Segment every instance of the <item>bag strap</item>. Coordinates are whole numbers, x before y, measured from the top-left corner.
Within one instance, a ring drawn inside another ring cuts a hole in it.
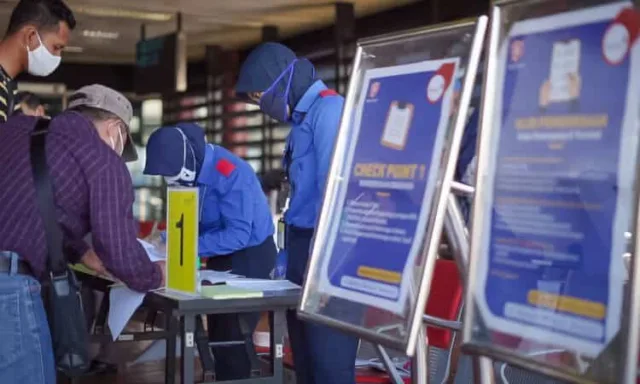
[[[67,264],[63,252],[63,234],[57,219],[57,215],[51,178],[47,162],[45,145],[49,124],[49,119],[39,119],[36,124],[35,128],[31,135],[30,154],[34,182],[36,191],[38,207],[43,221],[46,236],[47,256],[47,267],[49,272],[56,276],[66,273],[67,269]]]

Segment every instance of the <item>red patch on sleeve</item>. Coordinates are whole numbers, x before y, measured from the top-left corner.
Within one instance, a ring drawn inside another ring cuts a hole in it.
[[[227,160],[223,159],[218,161],[216,165],[216,169],[225,176],[228,177],[235,169],[235,165],[231,162]]]
[[[328,89],[321,91],[319,94],[321,98],[327,97],[330,96],[337,96],[339,95],[335,90],[331,89]]]

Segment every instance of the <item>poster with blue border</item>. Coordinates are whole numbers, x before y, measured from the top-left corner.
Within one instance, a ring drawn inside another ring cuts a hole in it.
[[[481,202],[486,209],[482,224],[481,258],[476,286],[472,288],[481,316],[489,330],[569,349],[590,357],[598,355],[620,329],[625,272],[622,256],[626,250],[625,234],[632,224],[633,189],[638,145],[638,111],[640,87],[640,53],[638,16],[629,1],[514,22],[499,51],[493,140],[485,180],[488,201]]]
[[[416,265],[416,258],[422,247],[446,134],[452,111],[453,83],[459,70],[459,58],[451,58],[366,70],[354,119],[353,136],[347,149],[344,182],[344,186],[338,195],[339,214],[330,221],[326,256],[322,260],[319,286],[323,293],[400,314],[405,311]]]

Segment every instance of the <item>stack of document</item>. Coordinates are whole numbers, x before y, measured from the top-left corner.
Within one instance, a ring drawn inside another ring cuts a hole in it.
[[[207,282],[211,284],[219,284],[224,283],[233,279],[237,279],[243,277],[239,275],[233,274],[229,271],[200,270],[198,271],[199,275],[199,281],[202,286],[202,282]]]
[[[237,288],[227,285],[213,285],[211,286],[203,286],[201,289],[201,295],[205,297],[217,300],[232,299],[257,298],[263,297],[264,295],[263,291],[250,289],[241,288]]]
[[[237,288],[249,289],[264,292],[270,292],[292,290],[299,289],[300,286],[287,280],[251,279],[253,278],[239,278],[226,281],[226,285]]]

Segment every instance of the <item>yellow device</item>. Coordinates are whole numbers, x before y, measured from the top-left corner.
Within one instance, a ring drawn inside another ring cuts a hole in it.
[[[198,281],[197,275],[198,261],[198,246],[199,192],[197,188],[169,187],[167,195],[167,265],[166,288],[171,290],[189,293],[196,293]]]

